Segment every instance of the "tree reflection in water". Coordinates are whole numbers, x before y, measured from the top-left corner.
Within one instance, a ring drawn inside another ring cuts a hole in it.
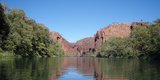
[[[102,59],[90,57],[65,57],[63,58],[58,57],[54,58],[45,58],[27,59],[29,58],[21,59],[0,59],[0,80],[158,80],[160,76],[160,65],[156,63],[155,65],[154,63],[140,62],[139,60],[127,59]]]

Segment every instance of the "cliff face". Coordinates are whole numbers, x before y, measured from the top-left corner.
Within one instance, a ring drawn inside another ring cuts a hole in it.
[[[95,52],[94,44],[95,42],[94,41],[94,37],[87,37],[89,38],[85,38],[76,42],[75,45],[76,46],[78,47],[78,52],[81,53]]]
[[[97,31],[97,32],[94,37],[95,37],[95,48],[97,49],[106,41],[111,37],[125,37],[129,35],[131,30],[130,29],[131,24],[111,24],[113,25],[109,25],[109,26],[104,28],[99,31]]]
[[[56,41],[54,40],[58,41],[58,43],[62,46],[62,50],[63,49],[65,54],[76,54],[74,53],[79,54],[81,54],[85,52],[86,53],[87,52],[91,52],[92,51],[93,53],[94,49],[94,37],[85,38],[76,42],[77,43],[70,43],[66,40],[57,32],[51,32],[50,34],[50,38],[52,41]]]
[[[123,24],[125,23],[117,24],[113,24],[108,26],[104,28],[99,31],[97,31],[97,32],[94,37],[95,37],[95,48],[96,50],[100,48],[101,45],[111,37],[126,37],[130,35],[131,30],[132,30],[136,27],[146,27],[150,25],[149,23],[139,22],[135,22],[131,24]]]
[[[54,40],[58,41],[58,43],[63,47],[61,48],[65,51],[63,52],[67,54],[79,53],[77,51],[77,47],[76,47],[72,44],[70,43],[66,40],[57,32],[51,32],[50,35],[50,39],[54,41]]]
[[[123,24],[125,23],[117,24],[113,24],[106,27],[98,31],[97,32],[94,36],[95,37],[91,37],[85,38],[76,42],[77,43],[72,44],[70,43],[62,37],[59,33],[55,32],[53,32],[50,34],[50,38],[53,40],[57,40],[59,44],[61,44],[64,51],[64,53],[69,53],[67,54],[72,53],[70,54],[75,53],[77,53],[82,54],[90,52],[96,52],[104,42],[105,42],[111,37],[125,37],[129,36],[132,29],[135,29],[133,28],[137,26],[140,27],[138,26],[142,27],[146,27],[150,24],[149,23],[135,22],[131,24]]]

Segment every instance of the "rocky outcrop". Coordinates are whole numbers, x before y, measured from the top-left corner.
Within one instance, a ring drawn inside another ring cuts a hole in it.
[[[86,53],[95,52],[94,41],[94,37],[87,37],[89,38],[85,38],[76,42],[75,45],[76,46],[78,47],[78,52],[81,53],[85,54]]]
[[[130,35],[131,30],[132,30],[136,27],[146,27],[150,24],[149,23],[139,22],[135,22],[131,24],[129,24],[119,23],[110,25],[104,28],[99,31],[97,31],[97,32],[94,37],[95,37],[95,48],[96,50],[100,48],[101,45],[111,37],[126,37]]]
[[[70,43],[66,40],[57,32],[52,32],[51,31],[50,36],[51,41],[56,41],[62,46],[62,50],[63,49],[65,54],[80,54],[85,53],[92,52],[96,51],[94,49],[94,37],[91,37],[80,40],[75,43]]]
[[[57,40],[59,44],[61,44],[62,47],[64,51],[64,53],[69,54],[69,53],[72,54],[76,53],[83,54],[91,52],[93,52],[93,53],[97,51],[103,43],[107,41],[110,37],[126,37],[130,35],[131,30],[132,30],[136,27],[146,27],[150,24],[149,23],[139,22],[135,22],[131,24],[129,24],[119,23],[110,25],[98,31],[97,32],[94,36],[95,37],[91,37],[85,38],[76,42],[77,43],[72,43],[72,44],[70,43],[61,36],[58,32],[54,32],[50,33],[50,38],[53,40]]]
[[[125,24],[121,23],[123,24],[115,24],[109,25],[109,26],[104,28],[99,31],[97,31],[97,33],[95,35],[95,48],[98,49],[99,49],[100,46],[111,37],[124,37],[128,36],[131,30],[130,29],[131,24]]]
[[[53,42],[54,40],[58,41],[58,42],[62,47],[62,48],[64,51],[64,53],[69,54],[79,53],[77,51],[77,47],[70,43],[66,40],[57,32],[51,32],[50,34],[50,38]]]

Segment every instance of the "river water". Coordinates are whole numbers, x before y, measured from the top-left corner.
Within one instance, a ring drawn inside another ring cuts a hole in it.
[[[160,64],[155,62],[142,62],[138,60],[132,59],[107,59],[103,58],[83,57],[56,57],[54,58],[39,58],[33,59],[27,58],[23,59],[19,58],[18,59],[10,58],[0,59],[0,80],[160,80]]]

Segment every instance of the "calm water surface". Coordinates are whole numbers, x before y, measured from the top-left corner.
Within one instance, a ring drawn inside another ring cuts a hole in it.
[[[60,58],[56,57],[58,58],[48,58],[28,59],[30,58],[22,59],[0,59],[0,80],[160,80],[160,67],[159,63],[143,62],[138,61],[140,60],[126,59],[103,59],[88,57],[68,57]]]

